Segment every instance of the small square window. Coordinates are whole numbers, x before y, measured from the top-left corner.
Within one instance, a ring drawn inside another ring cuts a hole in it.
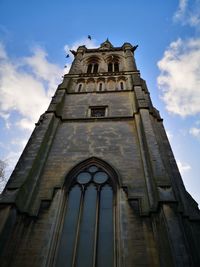
[[[106,107],[91,107],[90,110],[90,116],[93,117],[105,117],[106,113]]]

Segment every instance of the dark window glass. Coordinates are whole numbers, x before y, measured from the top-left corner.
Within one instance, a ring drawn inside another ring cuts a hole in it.
[[[93,73],[97,73],[98,71],[98,64],[94,64],[94,66]]]
[[[102,83],[100,83],[99,86],[99,91],[102,91]]]
[[[98,247],[97,254],[97,266],[100,267],[108,267],[113,266],[114,252],[114,240],[113,231],[114,233],[113,224],[113,194],[112,190],[110,186],[107,185],[102,188],[100,195],[99,226],[99,235],[97,249]]]
[[[120,87],[122,91],[124,89],[124,85],[123,82],[120,82]]]
[[[114,70],[115,72],[119,72],[119,65],[120,64],[116,63],[114,65]]]
[[[67,210],[65,216],[64,221],[61,238],[59,248],[56,265],[56,267],[65,266],[72,266],[73,259],[73,255],[74,247],[76,246],[75,241],[76,241],[77,229],[79,213],[79,209],[81,197],[81,191],[79,187],[80,186],[76,186],[71,189],[68,199]]]
[[[83,209],[79,235],[80,237],[78,245],[76,266],[85,267],[90,267],[92,266],[94,250],[95,233],[96,217],[96,207],[97,195],[97,191],[94,185],[89,185],[86,190],[85,192]]]
[[[81,184],[84,184],[88,183],[91,179],[91,174],[87,172],[81,172],[77,177],[77,182]]]
[[[108,66],[108,72],[112,72],[113,71],[112,68],[112,63],[109,63]]]
[[[97,171],[99,169],[94,165],[93,165],[89,167],[89,172],[93,173]]]
[[[104,117],[105,115],[105,107],[98,107],[94,108],[91,108],[91,117]]]
[[[87,73],[91,73],[92,71],[92,64],[89,64],[87,69]]]
[[[85,167],[73,178],[71,188],[69,188],[68,198],[66,208],[65,216],[63,220],[63,226],[57,256],[56,267],[65,267],[70,266],[83,267],[89,267],[93,266],[102,267],[114,267],[114,221],[115,211],[113,190],[111,185],[112,181],[108,173],[106,173],[101,167],[97,167],[94,163],[86,167]]]
[[[104,172],[97,172],[94,176],[94,178],[93,178],[96,183],[100,184],[106,182],[108,179],[108,175]]]
[[[82,84],[79,84],[78,88],[78,92],[80,92],[82,87]]]

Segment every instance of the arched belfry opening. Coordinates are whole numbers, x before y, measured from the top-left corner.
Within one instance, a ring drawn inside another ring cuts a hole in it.
[[[89,60],[88,58],[86,63],[87,65],[87,74],[91,74],[91,73],[95,74],[98,73],[99,70],[100,58],[95,56],[91,56],[93,57],[89,57]]]
[[[57,245],[56,262],[55,266],[63,267],[66,266],[88,266],[109,267],[116,266],[116,213],[116,196],[118,185],[118,178],[115,171],[105,162],[95,158],[92,158],[81,163],[70,171],[66,178],[66,182],[64,186],[65,196],[62,211],[62,217],[60,221],[59,240]]]
[[[108,57],[107,58],[108,72],[119,72],[119,70],[120,58],[117,56],[112,55]]]

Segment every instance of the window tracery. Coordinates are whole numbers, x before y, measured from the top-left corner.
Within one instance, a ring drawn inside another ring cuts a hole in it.
[[[87,167],[83,167],[73,178],[69,187],[66,210],[63,220],[63,225],[62,232],[58,249],[56,265],[57,267],[72,266],[81,266],[88,267],[92,266],[105,267],[111,267],[115,265],[115,244],[114,240],[115,236],[115,195],[116,185],[113,184],[113,177],[103,168],[97,164],[91,163]]]
[[[93,74],[98,73],[99,68],[99,64],[100,60],[99,57],[93,56],[89,58],[86,63],[87,65],[87,72],[88,74],[95,73]]]
[[[112,55],[108,57],[107,60],[108,66],[107,64],[108,68],[108,72],[119,72],[119,57],[115,55]]]

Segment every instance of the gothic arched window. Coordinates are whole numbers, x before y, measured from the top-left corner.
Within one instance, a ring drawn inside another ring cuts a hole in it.
[[[124,85],[123,82],[120,82],[120,89],[123,90],[124,89]]]
[[[98,64],[96,64],[98,63],[94,64],[93,71],[93,73],[97,73],[98,71]]]
[[[87,69],[87,73],[91,73],[92,71],[92,64],[89,64]]]
[[[112,69],[113,66],[112,63],[109,63],[108,66],[108,72],[112,72],[113,71],[113,67]]]
[[[109,172],[97,164],[91,163],[74,174],[68,189],[66,205],[62,222],[62,230],[60,236],[60,242],[58,246],[57,254],[56,267],[72,266],[81,267],[89,267],[93,266],[104,267],[114,267],[116,262],[115,257],[115,219],[116,183],[110,172]]]
[[[97,73],[98,71],[98,67],[99,67],[98,63],[97,63],[93,62],[95,63],[90,63],[87,68],[87,72],[88,74],[93,73]]]
[[[115,72],[119,72],[119,63],[115,62],[117,63],[114,63],[114,70]]]
[[[119,72],[119,63],[117,62],[112,62],[108,63],[108,72]]]

